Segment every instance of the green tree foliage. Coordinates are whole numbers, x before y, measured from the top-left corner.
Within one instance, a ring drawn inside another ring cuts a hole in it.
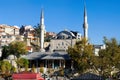
[[[75,47],[70,47],[68,48],[68,52],[70,56],[74,62],[75,64],[76,62],[76,66],[74,66],[78,68],[80,72],[82,72],[90,68],[91,65],[90,64],[92,61],[92,57],[94,56],[93,53],[93,46],[87,43],[89,42],[85,39],[81,39],[83,40],[76,42],[77,43],[73,46]]]
[[[36,24],[38,25],[34,26],[35,31],[35,35],[36,37],[40,37],[40,24]]]
[[[2,64],[1,67],[1,72],[4,73],[6,72],[6,68],[5,65]]]
[[[34,26],[35,31],[35,35],[36,37],[40,37],[40,24],[36,24],[38,25]],[[50,40],[54,37],[49,35],[50,36],[46,36],[46,34],[44,34],[45,36],[45,42],[50,42]]]
[[[18,58],[16,62],[19,68],[19,71],[21,67],[25,68],[26,72],[28,67],[29,61],[27,59],[23,58],[19,58],[19,60]]]
[[[40,50],[40,46],[39,45],[32,42],[31,41],[31,45],[32,47],[34,52],[38,52]]]
[[[28,65],[25,65],[25,70],[27,73],[28,69]]]
[[[27,47],[25,42],[21,41],[15,41],[9,44],[9,46],[10,49],[9,50],[10,54],[12,54],[16,56],[17,56],[17,58],[21,57],[19,56],[27,53],[27,48],[26,50]]]
[[[32,72],[34,73],[35,71],[35,65],[33,63],[31,71]]]
[[[16,67],[12,66],[11,69],[11,71],[12,73],[17,72],[17,71]]]
[[[20,55],[26,54],[27,52],[27,47],[25,42],[21,41],[15,41],[11,43],[7,46],[3,46],[2,49],[2,53],[1,60],[5,59],[11,54],[12,54],[18,57],[19,59]]]
[[[40,73],[44,73],[44,67],[40,67]]]
[[[29,63],[29,61],[27,59],[23,58],[18,58],[20,59],[16,59],[18,60],[16,61],[19,66],[24,67],[28,65]]]
[[[109,41],[105,36],[104,38],[104,42],[106,46],[106,49],[103,49],[99,51],[99,56],[95,58],[97,59],[95,61],[94,59],[95,66],[100,69],[101,75],[105,75],[106,76],[111,75],[111,70],[112,72],[115,68],[120,69],[120,46],[115,38],[111,38]]]
[[[9,55],[10,54],[9,49],[10,49],[8,45],[7,47],[6,45],[2,47],[2,51],[1,60],[6,59]]]
[[[2,73],[6,73],[4,72],[9,73],[10,71],[12,66],[11,65],[8,61],[1,61],[0,64],[0,68],[2,72]]]

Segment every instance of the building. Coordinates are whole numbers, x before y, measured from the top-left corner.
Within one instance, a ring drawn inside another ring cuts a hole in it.
[[[2,46],[7,45],[13,41],[18,40],[22,39],[19,37],[19,27],[15,26],[1,25],[0,26],[0,46]]]
[[[104,45],[93,45],[94,49],[94,52],[96,56],[99,56],[99,54],[98,54],[101,49],[106,49],[106,46]]]
[[[19,35],[19,27],[15,26],[1,25],[0,26],[0,46],[8,45],[10,43],[15,40],[20,40],[21,39]]]
[[[74,46],[74,44],[75,44],[77,40],[81,40],[81,36],[80,33],[72,31],[65,30],[60,32],[54,37],[56,38],[51,39],[50,42],[50,51],[54,52],[55,51],[65,51],[66,53],[66,49],[67,50],[69,46]]]
[[[27,48],[28,52],[33,52],[33,49],[31,43],[38,44],[38,39],[39,38],[35,37],[35,32],[34,28],[30,25],[23,25],[20,29],[20,35],[24,37],[24,39],[27,43]]]
[[[53,38],[57,35],[56,34],[55,32],[46,32],[46,36],[44,37],[49,37]]]
[[[69,46],[74,46],[76,42],[77,41],[82,39],[80,38],[82,38],[80,33],[76,31],[72,31],[66,30],[61,31],[57,34],[53,33],[46,33],[45,27],[44,20],[44,13],[42,8],[41,12],[40,23],[40,34],[39,39],[38,38],[35,37],[35,31],[33,27],[29,25],[27,26],[22,26],[20,29],[15,26],[14,27],[3,25],[0,26],[0,28],[1,36],[0,34],[1,45],[7,45],[11,42],[16,40],[20,40],[21,38],[17,35],[23,36],[22,39],[25,39],[27,42],[28,49],[30,53],[30,54],[27,55],[23,57],[26,58],[30,61],[30,63],[29,67],[32,67],[33,63],[36,67],[44,67],[45,71],[48,68],[59,69],[60,67],[65,68],[71,68],[72,66],[71,58],[69,56],[66,51],[67,50]],[[84,36],[87,40],[88,38],[88,31],[87,14],[85,6],[84,9],[84,20],[83,24]],[[31,42],[38,42],[38,40],[39,40],[40,49],[39,52],[32,52]],[[48,37],[50,41],[49,42],[45,42],[45,36],[46,38]],[[20,34],[19,32],[20,30]],[[46,34],[46,37],[45,35]]]
[[[7,45],[8,45],[12,42],[17,40],[18,41],[23,41],[23,36],[20,36],[19,33],[19,27],[17,26],[12,26],[4,25],[0,25],[0,57],[2,53],[1,54],[2,48],[2,46]]]
[[[0,26],[0,33],[4,32],[7,33],[11,35],[19,35],[19,27],[17,26],[10,26],[3,24],[1,25]]]
[[[29,67],[32,67],[33,63],[36,67],[44,67],[44,72],[46,72],[48,68],[51,68],[55,70],[55,69],[64,68],[71,68],[74,66],[70,63],[72,63],[71,59],[67,52],[65,51],[67,50],[69,46],[74,46],[74,44],[75,44],[77,40],[81,40],[82,36],[81,38],[81,34],[75,31],[64,30],[59,32],[58,34],[50,39],[49,43],[45,43],[44,36],[45,38],[45,30],[44,17],[43,8],[41,12],[40,25],[40,51],[38,52],[32,52],[29,54],[23,57],[26,58],[30,61],[30,63]],[[84,19],[83,30],[85,31],[84,33],[84,37],[88,39],[88,32],[87,28],[88,30],[87,18],[86,9],[84,12]],[[46,51],[46,49],[44,44],[47,44],[48,46]]]
[[[3,32],[1,33],[0,34],[0,44],[1,46],[8,45],[10,44],[8,43],[12,43],[11,42],[16,40],[16,35],[13,35]]]
[[[35,32],[34,28],[30,25],[25,25],[24,27],[24,25],[20,28],[19,32],[20,30],[20,35],[25,36],[23,37],[30,40],[30,42],[31,42],[35,40]]]

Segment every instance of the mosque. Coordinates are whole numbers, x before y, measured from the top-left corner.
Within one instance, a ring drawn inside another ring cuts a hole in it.
[[[48,68],[57,69],[58,69],[62,67],[63,68],[73,68],[73,65],[71,59],[66,50],[68,49],[68,46],[74,46],[74,44],[75,44],[77,40],[81,40],[82,37],[81,34],[75,31],[64,30],[58,33],[54,38],[50,40],[49,49],[47,52],[44,48],[44,34],[45,30],[44,17],[44,13],[42,9],[41,13],[40,24],[40,51],[38,52],[33,52],[25,56],[25,58],[29,60],[30,64],[29,67],[32,67],[33,63],[36,67],[44,67],[45,72]],[[84,34],[84,38],[88,39],[88,27],[87,16],[86,7],[84,7],[84,19],[83,26]]]

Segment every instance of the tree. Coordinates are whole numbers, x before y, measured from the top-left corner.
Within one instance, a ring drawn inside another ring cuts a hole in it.
[[[0,68],[2,72],[2,73],[6,73],[4,72],[9,73],[10,71],[12,66],[11,65],[8,61],[1,61],[0,64]]]
[[[20,68],[23,67],[25,68],[25,71],[27,71],[29,62],[27,59],[23,58],[19,58],[19,60],[18,58],[16,62],[17,64],[20,72]]]
[[[35,35],[36,37],[40,37],[40,24],[36,24],[38,25],[34,26],[35,31]]]
[[[76,62],[76,67],[80,72],[84,72],[85,71],[91,67],[92,59],[93,55],[94,57],[93,51],[93,47],[90,43],[89,45],[87,40],[83,38],[81,41],[77,41],[75,45],[73,46],[75,47],[69,47],[68,49],[68,53],[74,62],[75,64]]]
[[[11,69],[12,74],[13,73],[17,72],[17,71],[16,67],[12,66]]]
[[[9,46],[6,46],[6,45],[2,47],[2,51],[1,60],[5,59],[9,56],[10,52],[9,54],[9,48],[10,50]]]
[[[106,45],[106,49],[103,49],[99,51],[99,56],[95,59],[97,60],[94,60],[95,65],[99,70],[100,68],[101,75],[102,75],[106,76],[111,75],[112,70],[113,72],[115,68],[120,69],[120,46],[115,38],[111,38],[109,41],[105,36],[104,38],[104,44]]]
[[[28,65],[25,65],[25,70],[27,73],[28,69]]]
[[[32,72],[34,73],[35,71],[35,65],[33,63],[31,71]]]
[[[38,25],[34,26],[35,31],[35,35],[36,37],[40,37],[40,24],[36,24]],[[46,36],[46,32],[44,35],[45,35],[45,40],[43,41],[47,42],[51,42],[49,41],[54,37],[49,35],[50,36]]]
[[[23,55],[27,53],[27,48],[26,50],[27,46],[26,43],[22,41],[15,41],[9,44],[9,46],[10,49],[9,50],[10,54],[12,54],[16,56],[18,58],[21,56],[19,55]]]
[[[44,67],[40,67],[40,73],[44,73]]]

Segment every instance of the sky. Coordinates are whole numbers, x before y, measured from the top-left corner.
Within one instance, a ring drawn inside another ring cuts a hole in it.
[[[16,25],[20,27],[23,25],[30,25],[34,26],[40,23],[40,19],[41,11],[42,7],[44,9],[45,25],[46,31],[49,32],[53,32],[57,33],[61,31],[66,29],[70,30],[77,31],[83,35],[83,22],[84,4],[84,0],[0,0],[0,24],[5,24],[13,26]],[[120,0],[86,0],[85,2],[87,11],[88,23],[88,32],[89,42],[93,44],[103,44],[103,38],[105,35],[108,39],[115,38],[120,42]]]

